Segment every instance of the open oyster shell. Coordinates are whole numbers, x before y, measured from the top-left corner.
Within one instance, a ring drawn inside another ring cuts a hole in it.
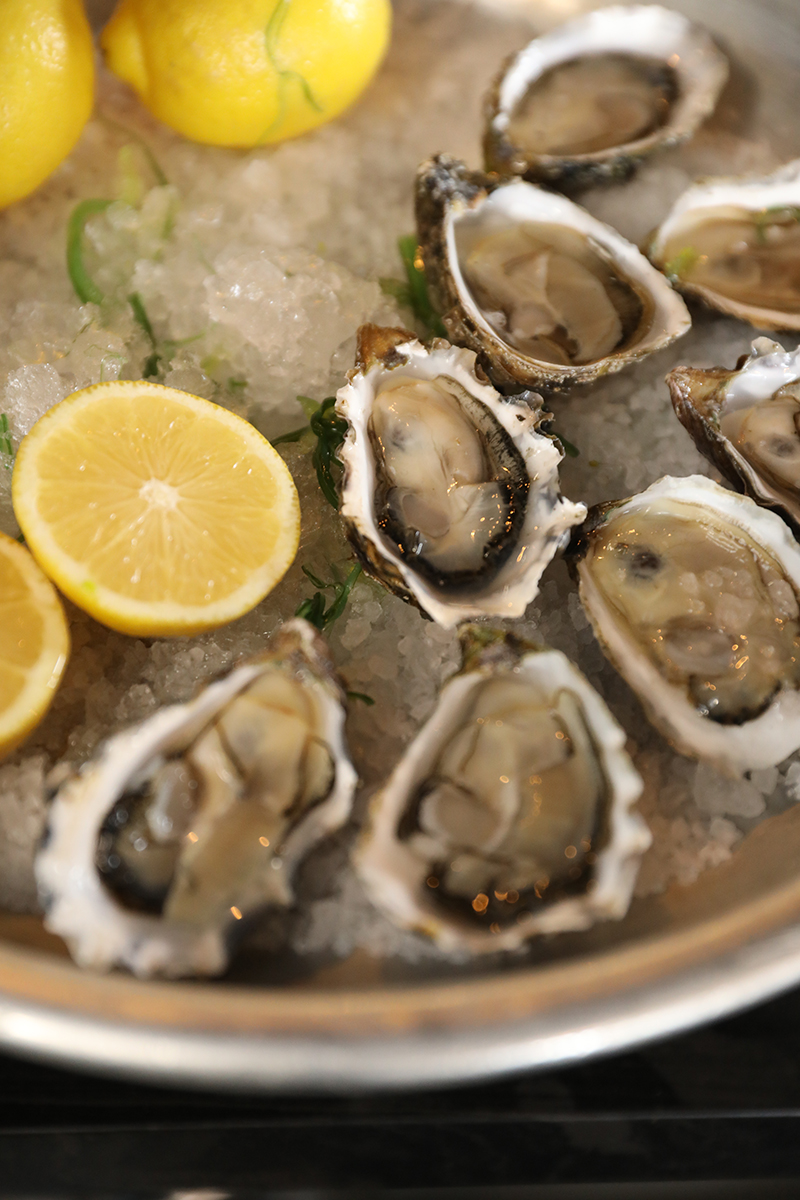
[[[230,934],[258,910],[292,904],[291,877],[296,864],[318,840],[347,821],[357,780],[344,743],[344,698],[322,640],[308,623],[295,619],[282,628],[268,651],[206,687],[194,701],[164,709],[145,722],[111,738],[94,761],[60,787],[51,807],[47,837],[34,866],[49,930],[63,937],[79,965],[102,969],[123,965],[139,976],[214,975],[226,968]]]
[[[608,7],[583,15],[536,39],[506,62],[486,98],[484,146],[486,169],[570,191],[626,177],[644,156],[687,139],[712,111],[729,72],[726,60],[707,33],[680,14],[655,5]]]
[[[777,764],[800,745],[800,550],[785,523],[775,514],[699,475],[685,478],[664,477],[641,494],[592,509],[582,530],[577,532],[568,553],[592,627],[607,656],[637,694],[648,716],[681,753],[706,761],[731,776]]]
[[[474,354],[438,339],[428,351],[409,331],[366,325],[359,330],[357,366],[337,396],[336,411],[350,426],[339,455],[344,466],[340,510],[350,539],[365,569],[445,627],[478,615],[520,616],[537,593],[542,571],[587,511],[560,495],[557,467],[563,456],[558,441],[537,431],[543,418],[540,396],[529,394],[507,400],[476,375]]]
[[[502,182],[468,170],[459,160],[441,154],[419,167],[416,189],[417,225],[427,277],[451,340],[475,351],[488,374],[500,390],[515,390],[521,385],[557,390],[616,371],[669,344],[692,325],[684,303],[635,246],[568,199],[519,180]]]
[[[711,307],[746,321],[760,329],[800,330],[800,158],[765,176],[708,179],[695,184],[680,197],[651,240],[648,256],[684,294],[699,298]]]
[[[463,667],[444,687],[435,710],[371,805],[368,826],[356,851],[356,867],[374,903],[398,924],[428,934],[446,951],[488,952],[518,948],[531,935],[587,928],[597,920],[621,917],[628,908],[641,856],[652,840],[646,826],[632,808],[643,786],[624,749],[625,735],[595,691],[561,652],[538,647],[486,627],[462,630]]]
[[[791,524],[796,536],[800,536],[800,351],[785,352],[781,346],[765,337],[753,341],[751,354],[740,361],[735,370],[677,367],[666,376],[675,412],[700,450],[739,491],[745,492],[761,505],[774,509]]]

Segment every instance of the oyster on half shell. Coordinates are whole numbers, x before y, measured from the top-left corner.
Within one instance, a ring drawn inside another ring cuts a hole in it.
[[[701,451],[739,491],[745,491],[758,503],[776,510],[791,524],[796,535],[800,535],[800,351],[785,352],[781,346],[766,337],[753,341],[751,355],[741,358],[736,369],[677,367],[666,376],[675,412]]]
[[[488,952],[518,948],[531,935],[582,929],[601,919],[622,917],[628,907],[641,856],[651,842],[649,830],[632,808],[643,786],[625,751],[625,735],[595,691],[561,652],[538,647],[486,627],[465,627],[461,632],[464,666],[443,688],[436,708],[372,804],[367,825],[354,862],[373,902],[396,923],[429,935],[446,951]]]
[[[294,900],[290,881],[296,864],[318,840],[347,821],[357,780],[344,742],[344,697],[323,642],[308,623],[295,619],[282,628],[268,651],[205,688],[195,700],[164,709],[145,722],[109,739],[96,759],[61,786],[50,809],[47,839],[34,864],[48,929],[64,938],[78,964],[99,969],[123,965],[139,976],[214,975],[225,969],[232,932],[254,914],[270,906],[286,907]]]
[[[337,396],[336,412],[350,424],[339,455],[344,467],[340,510],[350,539],[363,566],[391,590],[414,603],[445,627],[478,615],[519,616],[535,596],[542,571],[587,510],[560,495],[557,467],[563,455],[557,440],[537,431],[543,419],[540,396],[529,394],[506,399],[476,375],[474,354],[438,339],[428,351],[409,331],[366,325],[359,330],[357,364]]]
[[[534,386],[557,390],[616,371],[665,346],[689,329],[691,321],[683,301],[633,245],[569,200],[521,181],[501,182],[469,170],[459,161],[441,154],[419,168],[416,189],[417,226],[427,277],[451,340],[478,353],[483,367],[501,391]]]
[[[710,179],[696,183],[681,196],[652,238],[648,252],[651,261],[663,271],[679,290],[720,311],[747,321],[758,329],[800,330],[800,158],[765,176]]]
[[[707,32],[680,14],[655,5],[605,7],[579,17],[535,39],[506,62],[486,98],[484,146],[486,169],[504,175],[514,174],[567,192],[626,177],[645,156],[689,138],[713,109],[728,75],[728,63]]]
[[[638,695],[650,719],[681,753],[700,759],[733,776],[777,764],[800,745],[800,550],[785,523],[775,514],[699,475],[682,478],[665,477],[637,496],[593,508],[582,530],[577,532],[568,553],[593,630],[608,657]]]

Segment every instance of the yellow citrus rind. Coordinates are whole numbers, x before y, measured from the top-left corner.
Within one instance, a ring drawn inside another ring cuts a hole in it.
[[[215,403],[147,381],[101,383],[75,393],[47,412],[22,441],[17,454],[11,490],[15,513],[36,561],[67,597],[103,624],[122,633],[141,636],[189,635],[215,628],[249,612],[275,587],[293,561],[299,541],[300,505],[291,475],[277,452],[253,426]]]
[[[39,724],[53,701],[69,656],[70,640],[66,618],[56,590],[42,572],[27,549],[8,536],[0,533],[0,758],[6,757]]]
[[[0,209],[29,195],[49,176],[74,147],[92,110],[94,87],[94,49],[91,31],[81,0],[5,0],[0,6],[0,78],[2,82],[0,109]]]
[[[284,140],[303,133],[335,118],[359,97],[375,73],[387,49],[391,28],[391,0],[227,0],[121,0],[101,35],[101,45],[109,68],[132,87],[153,115],[188,138],[213,145],[247,147]]]

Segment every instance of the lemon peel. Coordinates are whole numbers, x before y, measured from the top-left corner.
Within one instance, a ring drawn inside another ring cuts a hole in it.
[[[0,20],[0,77],[3,83],[0,104],[0,209],[29,195],[48,177],[74,146],[92,110],[94,85],[94,52],[91,32],[81,0],[4,0]]]
[[[248,147],[294,137],[336,117],[360,96],[377,69],[388,45],[391,23],[390,0],[228,0],[122,0],[100,37],[109,68],[132,86],[153,115],[192,140],[218,145]]]

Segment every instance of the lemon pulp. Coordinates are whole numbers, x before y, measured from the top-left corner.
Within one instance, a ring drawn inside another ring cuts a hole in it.
[[[69,633],[63,610],[55,589],[36,564],[28,550],[4,534],[0,534],[0,759],[12,751],[40,721],[52,702],[69,655]]]
[[[100,384],[75,393],[46,413],[23,441],[18,451],[12,486],[15,513],[35,558],[66,595],[98,620],[121,632],[145,635],[188,634],[215,627],[249,611],[277,584],[295,556],[299,538],[299,503],[291,476],[277,452],[250,424],[215,404],[160,385],[141,382]]]

